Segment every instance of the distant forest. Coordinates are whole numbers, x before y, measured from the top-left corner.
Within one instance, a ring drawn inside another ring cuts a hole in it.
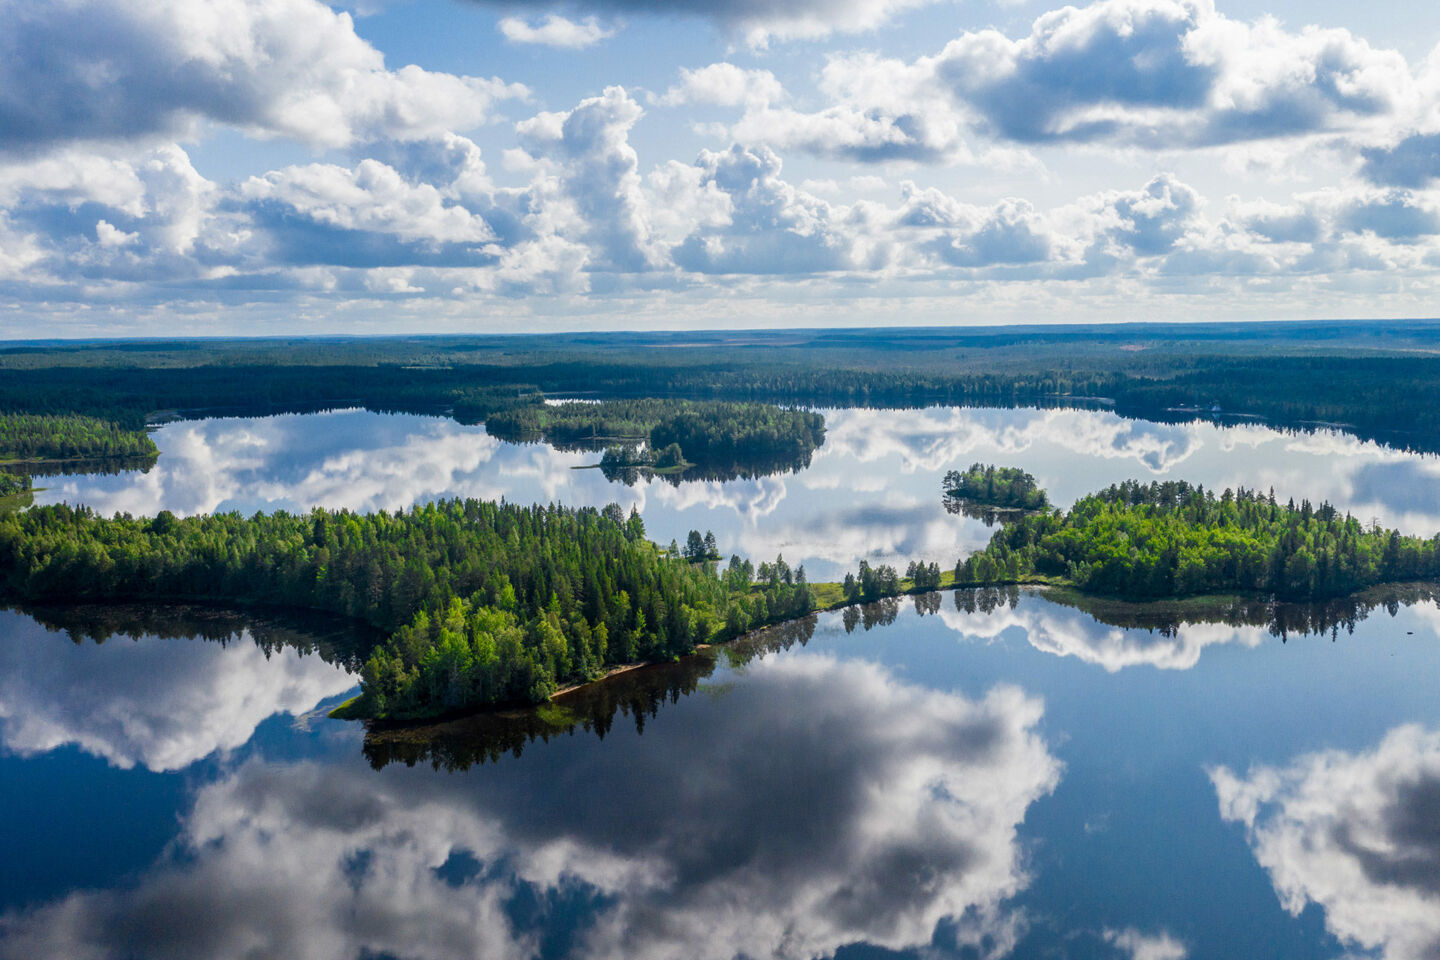
[[[901,407],[934,404],[1104,404],[1125,415],[1164,420],[1260,418],[1280,426],[1340,425],[1363,437],[1434,452],[1440,444],[1440,324],[1363,324],[1081,328],[742,332],[676,335],[596,335],[99,343],[0,346],[0,412],[86,414],[138,431],[152,412],[261,413],[353,405],[379,410],[449,413],[463,420],[485,420],[536,394],[606,398],[655,397],[831,406],[870,405]]]

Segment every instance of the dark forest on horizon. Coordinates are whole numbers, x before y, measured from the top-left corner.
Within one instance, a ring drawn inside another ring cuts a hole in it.
[[[1440,451],[1440,323],[1233,324],[695,332],[667,334],[582,334],[308,339],[105,341],[0,344],[0,413],[86,414],[138,431],[153,413],[260,414],[356,405],[382,411],[449,413],[462,421],[479,422],[531,395],[625,398],[654,397],[828,406],[1018,405],[1103,404],[1123,415],[1166,421],[1260,419],[1283,428],[1337,424],[1361,437],[1426,451]]]

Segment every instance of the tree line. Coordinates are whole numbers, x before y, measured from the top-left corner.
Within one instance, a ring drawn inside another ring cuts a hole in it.
[[[100,517],[88,509],[51,505],[0,518],[0,581],[7,596],[28,601],[197,600],[264,603],[339,613],[367,622],[387,634],[361,669],[362,695],[354,715],[395,718],[422,717],[484,704],[542,701],[559,687],[596,677],[615,664],[673,658],[707,641],[729,639],[756,626],[804,615],[816,604],[802,568],[766,563],[756,577],[716,574],[713,565],[668,556],[645,538],[644,521],[612,504],[604,510],[484,503],[473,499],[427,504],[405,512],[364,514],[318,510],[305,514],[222,514],[180,518],[163,511],[154,518]]]
[[[120,458],[153,458],[158,455],[158,450],[149,435],[142,429],[126,428],[115,422],[76,414],[56,415],[10,414],[0,416],[0,460],[74,460]]]
[[[548,404],[540,402],[518,404],[493,412],[486,421],[486,429],[497,438],[514,441],[541,439],[561,445],[614,446],[614,441],[644,442],[648,453],[606,453],[612,467],[645,466],[664,468],[689,463],[705,467],[742,463],[753,459],[809,462],[809,455],[824,442],[825,423],[822,414],[757,402],[738,403],[660,398],[642,398]]]
[[[1032,475],[1019,468],[981,464],[977,462],[963,471],[949,470],[942,480],[942,488],[947,497],[972,501],[982,505],[1004,509],[1035,510],[1047,509],[1049,505],[1047,497]]]
[[[1143,483],[1128,481],[1078,500],[1071,509],[1020,516],[997,530],[986,548],[956,563],[956,584],[990,584],[1047,578],[1098,594],[1137,599],[1240,592],[1265,594],[1288,600],[1315,600],[1343,596],[1377,584],[1440,578],[1440,535],[1425,539],[1367,525],[1325,503],[1278,503],[1272,495],[1244,489],[1215,492],[1180,481]]]

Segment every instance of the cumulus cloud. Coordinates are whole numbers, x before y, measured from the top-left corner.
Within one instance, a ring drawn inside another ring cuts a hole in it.
[[[71,745],[126,770],[138,765],[153,771],[177,771],[218,751],[236,749],[250,740],[260,722],[279,713],[300,714],[354,687],[357,681],[341,667],[290,648],[268,653],[242,633],[227,645],[201,639],[113,638],[104,644],[74,643],[65,634],[43,628],[28,617],[4,612],[6,642],[0,646],[0,741],[7,750],[27,757]]]
[[[1163,149],[1222,145],[1336,132],[1371,135],[1414,113],[1424,96],[1405,58],[1398,51],[1377,49],[1345,29],[1306,28],[1292,33],[1271,17],[1248,23],[1219,14],[1210,0],[1102,0],[1083,7],[1068,6],[1040,15],[1027,35],[1013,39],[994,29],[964,33],[933,55],[906,61],[870,53],[832,55],[821,76],[821,91],[831,104],[813,111],[774,107],[763,99],[747,100],[745,116],[729,130],[733,138],[861,162],[976,162],[975,136],[1009,144],[1102,143]],[[1377,153],[1374,170],[1412,168],[1419,143],[1391,163]],[[992,163],[1013,165],[1014,154],[992,154]]]
[[[1184,960],[1188,955],[1187,948],[1168,933],[1148,934],[1133,928],[1127,928],[1123,930],[1106,930],[1105,940],[1125,953],[1133,960]]]
[[[1418,189],[1431,185],[1436,179],[1440,179],[1440,133],[1411,134],[1392,146],[1375,146],[1362,148],[1361,153],[1364,161],[1362,171],[1364,176],[1377,184]]]
[[[718,697],[692,697],[647,721],[644,737],[616,728],[599,745],[587,736],[530,745],[523,764],[504,763],[468,773],[389,769],[379,776],[361,762],[267,764],[255,760],[200,790],[176,846],[182,855],[162,861],[126,889],[72,894],[58,902],[0,917],[0,956],[69,957],[117,953],[202,959],[251,953],[309,957],[392,953],[418,957],[534,955],[536,930],[504,906],[524,891],[547,923],[551,913],[578,903],[571,954],[585,957],[809,958],[861,940],[897,950],[928,945],[938,936],[992,958],[1012,948],[1021,922],[1006,902],[1028,884],[1016,832],[1031,804],[1054,788],[1062,771],[1038,733],[1042,704],[1013,688],[996,688],[978,701],[904,684],[877,665],[788,653],[756,661]],[[585,783],[582,803],[571,792],[534,789],[536,781]]]
[[[1361,752],[1328,751],[1299,758],[1285,766],[1259,766],[1241,776],[1224,767],[1210,770],[1223,818],[1242,824],[1257,861],[1268,873],[1285,910],[1296,916],[1312,903],[1323,907],[1325,927],[1346,946],[1372,952],[1389,960],[1423,960],[1440,952],[1440,840],[1434,827],[1440,817],[1440,734],[1413,725],[1391,730],[1373,750]]]
[[[693,15],[711,20],[723,30],[739,36],[752,46],[764,46],[771,41],[823,37],[835,32],[854,32],[874,29],[906,10],[925,5],[935,0],[795,0],[782,4],[768,3],[763,0],[618,0],[586,0],[584,4],[568,3],[563,0],[512,0],[504,5],[511,8],[566,9],[577,6],[610,14]]]
[[[33,152],[72,142],[120,141],[193,135],[202,121],[232,126],[256,135],[285,137],[316,147],[341,147],[378,138],[411,139],[474,127],[491,119],[496,100],[524,95],[524,88],[499,81],[427,71],[414,65],[389,70],[381,53],[355,33],[351,17],[315,0],[158,0],[42,0],[0,7],[0,128],[6,131],[0,151]]]
[[[1014,41],[995,31],[967,34],[952,42],[933,61],[937,77],[976,112],[991,135],[1027,142],[1059,140],[1120,140],[1155,147],[1222,143],[1334,129],[1394,110],[1413,84],[1409,66],[1399,52],[1375,50],[1345,29],[1286,31],[1274,19],[1245,24],[1219,14],[1208,0],[1103,0],[1083,8],[1067,7],[1040,16],[1028,36]]]
[[[555,14],[550,14],[534,24],[518,17],[507,17],[500,20],[497,27],[504,37],[512,43],[527,44],[536,44],[566,49],[582,49],[614,36],[617,30],[602,27],[593,16],[577,22]]]
[[[572,234],[589,244],[592,268],[634,273],[652,268],[647,206],[638,169],[638,155],[628,141],[628,133],[644,112],[622,87],[608,87],[601,96],[583,100],[572,110],[564,113],[544,112],[517,125],[522,145],[532,159],[554,170],[555,181],[570,211],[561,211],[557,230],[561,235]]]
[[[703,152],[698,162],[701,188],[712,186],[728,199],[728,219],[724,224],[698,230],[673,249],[672,256],[681,268],[699,273],[793,274],[831,271],[857,265],[853,243],[827,203],[796,188],[780,177],[782,163],[773,150],[736,146],[725,152]]]
[[[362,266],[486,263],[495,259],[486,243],[497,238],[485,220],[458,203],[448,202],[439,189],[429,183],[409,183],[393,168],[368,158],[352,169],[326,164],[289,167],[250,179],[239,186],[239,197],[275,246],[270,260],[285,263],[335,263]]]
[[[753,103],[764,106],[785,96],[783,87],[771,71],[760,69],[743,69],[727,62],[718,62],[699,69],[681,69],[681,80],[656,101],[666,106],[693,104],[708,104],[726,106],[738,106]]]

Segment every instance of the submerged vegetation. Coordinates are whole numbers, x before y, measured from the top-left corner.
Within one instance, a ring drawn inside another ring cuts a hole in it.
[[[1096,594],[1135,599],[1226,593],[1266,594],[1295,601],[1338,597],[1384,583],[1440,577],[1440,535],[1426,540],[1368,525],[1326,504],[1278,504],[1273,496],[1242,489],[1219,494],[1178,481],[1146,484],[1130,481],[1081,499],[1069,510],[1021,516],[997,531],[986,548],[957,563],[956,584],[985,584],[1047,579]]]
[[[604,511],[455,500],[395,513],[224,514],[179,518],[165,511],[154,518],[100,517],[88,510],[54,505],[0,518],[0,584],[9,597],[26,601],[198,600],[264,603],[347,614],[388,634],[363,666],[361,700],[351,708],[351,715],[398,718],[430,716],[485,704],[541,701],[563,685],[595,678],[616,664],[672,658],[708,641],[729,639],[755,626],[805,615],[816,603],[803,571],[780,562],[764,565],[755,580],[742,569],[720,577],[710,564],[669,557],[645,539],[641,517],[612,505]]]

